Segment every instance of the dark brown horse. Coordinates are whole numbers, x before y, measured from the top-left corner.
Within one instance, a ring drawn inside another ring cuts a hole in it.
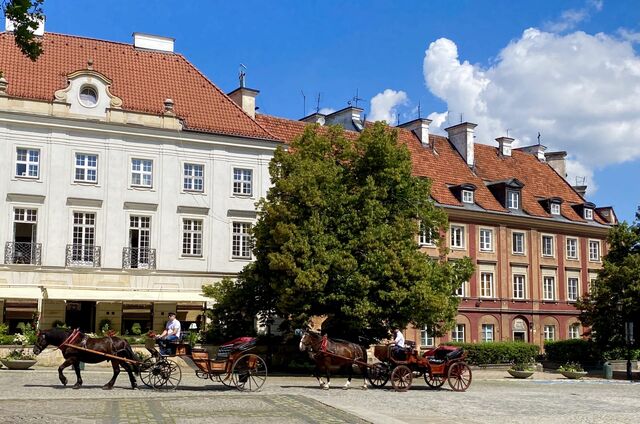
[[[356,365],[361,371],[363,378],[363,389],[367,388],[366,382],[367,368],[365,365],[355,364],[354,361],[358,361],[367,364],[367,351],[361,346],[354,343],[342,340],[334,340],[321,336],[320,333],[311,330],[299,331],[302,337],[299,346],[300,351],[307,351],[310,357],[315,363],[314,375],[318,381],[321,388],[329,390],[330,384],[330,371],[342,371],[347,373],[348,380],[342,388],[349,389],[351,382],[353,371],[353,366]],[[326,383],[322,380],[322,375],[326,376],[327,382]]]
[[[103,388],[109,390],[113,387],[122,366],[127,372],[133,389],[137,388],[136,378],[133,373],[139,374],[138,367],[119,360],[112,360],[107,357],[66,346],[60,347],[67,339],[72,332],[68,330],[56,328],[39,332],[33,350],[36,355],[40,354],[48,345],[59,346],[65,360],[58,369],[60,382],[66,386],[68,381],[62,371],[69,366],[73,366],[78,380],[72,388],[77,389],[81,387],[83,383],[80,372],[80,362],[89,363],[98,363],[110,359],[113,370],[113,375],[111,379]],[[127,341],[116,337],[88,338],[80,332],[80,337],[76,343],[81,347],[129,359],[136,360],[132,349]]]

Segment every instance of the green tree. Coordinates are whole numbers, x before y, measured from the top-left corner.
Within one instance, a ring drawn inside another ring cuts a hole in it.
[[[34,61],[39,57],[42,52],[42,46],[41,42],[33,33],[38,27],[38,21],[43,20],[44,16],[42,6],[45,0],[2,0],[1,6],[5,17],[13,21],[15,27],[13,32],[16,44],[21,49],[22,53]]]
[[[438,231],[446,227],[446,214],[430,201],[430,180],[412,176],[412,162],[407,147],[397,141],[397,132],[378,122],[363,131],[356,139],[350,138],[338,127],[328,128],[308,127],[302,136],[291,144],[289,151],[278,148],[270,165],[272,186],[266,198],[258,203],[258,220],[253,230],[255,262],[245,268],[234,285],[229,284],[207,289],[217,301],[240,295],[252,299],[244,305],[247,317],[259,311],[265,314],[276,313],[292,325],[302,325],[312,316],[327,315],[332,325],[331,336],[352,337],[365,332],[374,337],[385,337],[390,326],[429,325],[439,333],[448,329],[457,311],[458,299],[451,293],[474,272],[470,259],[447,261],[443,258],[433,259],[418,250],[417,239],[420,223],[437,238]]]
[[[640,207],[633,225],[624,222],[610,230],[608,237],[609,251],[603,259],[603,267],[600,271],[596,280],[591,287],[590,294],[579,301],[577,306],[581,311],[581,320],[584,324],[592,327],[593,339],[603,352],[625,346],[625,322],[635,320],[637,326],[640,313]]]

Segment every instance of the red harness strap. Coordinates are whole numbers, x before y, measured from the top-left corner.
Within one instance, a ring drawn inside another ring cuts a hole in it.
[[[324,335],[323,335],[321,344],[320,349],[322,352],[326,352],[328,343],[328,339],[326,334]]]

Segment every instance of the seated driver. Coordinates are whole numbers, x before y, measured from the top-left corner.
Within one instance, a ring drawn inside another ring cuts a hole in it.
[[[392,353],[395,358],[400,359],[404,358],[404,354],[405,340],[403,335],[399,328],[394,328],[393,331],[394,340],[393,342]]]
[[[164,330],[160,335],[156,337],[160,350],[161,355],[165,356],[171,353],[169,348],[168,343],[179,340],[181,332],[181,326],[180,322],[176,319],[176,315],[174,312],[170,312],[168,315],[169,320],[167,321],[166,326]]]

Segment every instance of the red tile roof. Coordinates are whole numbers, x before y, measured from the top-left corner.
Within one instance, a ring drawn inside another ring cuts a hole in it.
[[[35,63],[25,57],[16,46],[11,33],[0,33],[0,68],[9,84],[7,92],[10,96],[28,99],[53,101],[55,91],[67,87],[67,76],[76,70],[86,69],[89,60],[93,60],[93,69],[103,74],[112,81],[110,92],[123,100],[122,109],[129,111],[149,113],[160,115],[164,112],[164,99],[174,99],[176,115],[185,121],[185,129],[189,130],[265,139],[273,139],[272,135],[246,114],[214,84],[180,54],[135,49],[133,45],[51,33],[47,33],[41,38],[44,52]]]

